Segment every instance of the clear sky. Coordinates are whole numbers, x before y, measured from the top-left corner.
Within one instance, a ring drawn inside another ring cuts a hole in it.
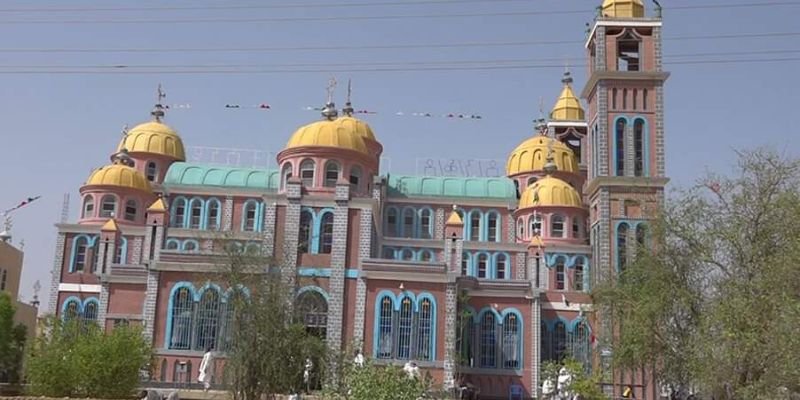
[[[44,306],[50,286],[56,229],[64,193],[71,194],[70,221],[77,219],[78,189],[93,168],[105,165],[120,139],[121,127],[148,120],[158,82],[164,84],[168,104],[191,104],[191,108],[169,111],[166,122],[178,130],[187,146],[210,146],[280,151],[294,129],[319,117],[302,107],[322,105],[327,81],[333,73],[341,82],[335,96],[341,106],[346,79],[352,78],[354,107],[379,112],[362,117],[371,124],[391,161],[389,172],[414,174],[418,157],[503,159],[516,145],[530,135],[541,97],[548,112],[560,91],[564,63],[572,64],[578,90],[585,84],[584,29],[601,0],[433,1],[406,0],[375,7],[390,0],[296,1],[120,1],[78,0],[71,2],[5,0],[0,7],[0,65],[2,125],[0,132],[0,208],[9,207],[29,196],[41,194],[44,198],[14,214],[14,241],[25,240],[25,265],[21,291],[26,302],[31,299],[33,281],[41,280]],[[664,6],[665,68],[673,73],[666,87],[667,170],[673,186],[690,184],[707,169],[728,172],[735,157],[733,150],[768,145],[797,156],[800,149],[795,116],[800,93],[799,1],[737,0],[660,0]],[[481,121],[395,116],[396,111],[480,114]],[[10,51],[53,49],[194,49],[203,51],[106,52]],[[229,67],[233,71],[267,70],[271,73],[185,73],[192,68],[204,72],[219,64],[256,67]],[[151,74],[134,73],[145,69],[99,69],[108,73],[63,73],[110,65],[147,66]],[[211,7],[207,9],[100,11],[93,8],[158,7]],[[258,6],[313,4],[328,7],[218,9],[220,5]],[[224,104],[250,105],[265,102],[273,107],[269,112],[252,109],[228,110]],[[69,12],[10,12],[18,9],[84,8]],[[428,45],[523,42],[519,45],[455,46],[432,47]],[[392,16],[426,15],[422,18],[345,18],[355,16]],[[230,51],[239,48],[277,48],[282,51]],[[771,3],[760,7],[733,7],[726,4]],[[430,17],[447,14],[480,14],[449,18]],[[483,68],[454,70],[453,66]],[[685,8],[709,5],[716,8]],[[767,33],[780,35],[746,36]]]

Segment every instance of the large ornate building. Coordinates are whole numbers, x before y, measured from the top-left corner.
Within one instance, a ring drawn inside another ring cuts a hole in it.
[[[349,103],[339,112],[328,103],[320,120],[298,128],[277,156],[278,170],[224,168],[187,162],[179,133],[164,123],[164,110],[157,104],[151,120],[128,130],[108,165],[93,171],[81,189],[81,216],[73,223],[59,224],[50,306],[57,314],[95,320],[108,330],[121,323],[141,323],[158,357],[154,379],[166,382],[188,379],[207,345],[224,352],[227,334],[226,301],[230,291],[219,282],[208,282],[221,234],[245,251],[256,246],[296,277],[298,301],[321,304],[324,311],[303,319],[337,349],[354,343],[379,363],[415,361],[445,385],[461,379],[479,387],[483,395],[505,397],[514,389],[533,397],[540,386],[540,363],[570,355],[603,372],[604,390],[617,395],[631,385],[637,398],[656,398],[656,385],[642,372],[609,369],[611,323],[593,308],[589,294],[594,283],[615,277],[632,255],[635,243],[645,241],[647,221],[662,200],[665,183],[663,105],[663,85],[669,74],[661,70],[661,15],[647,17],[641,0],[605,0],[585,42],[589,76],[579,101],[568,73],[549,119],[529,138],[520,126],[520,144],[509,153],[505,178],[473,178],[379,175],[381,140],[367,123],[353,117]]]

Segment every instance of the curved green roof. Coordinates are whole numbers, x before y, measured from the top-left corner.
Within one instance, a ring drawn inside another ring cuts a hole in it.
[[[180,162],[176,162],[171,165],[167,172],[164,182],[165,186],[206,186],[255,189],[272,191],[278,189],[280,179],[278,170],[271,170],[221,167]]]
[[[504,177],[494,178],[433,177],[405,176],[390,176],[387,189],[389,197],[427,197],[493,199],[513,201],[517,201],[516,190],[513,181]]]

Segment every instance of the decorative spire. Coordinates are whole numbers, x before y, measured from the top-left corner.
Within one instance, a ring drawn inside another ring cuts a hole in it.
[[[554,161],[554,151],[553,147],[555,143],[556,139],[551,136],[548,136],[549,139],[547,147],[548,152],[547,153],[546,162],[543,167],[544,172],[549,175],[551,175],[557,170],[557,166]]]
[[[159,82],[157,89],[157,100],[153,110],[152,109],[151,114],[156,122],[161,122],[161,119],[165,116],[164,107],[161,103],[166,96],[165,92],[162,90],[162,86]]]
[[[38,307],[40,303],[38,297],[39,297],[39,293],[41,289],[41,285],[38,279],[36,281],[33,286],[34,293],[33,298],[31,305],[38,308]]]
[[[561,81],[565,86],[569,86],[573,83],[573,79],[571,76],[571,72],[569,71],[569,67],[568,64],[565,68],[565,71],[563,77]]]
[[[122,148],[119,152],[115,153],[111,156],[111,160],[113,164],[118,164],[125,165],[131,167],[135,166],[133,159],[129,155],[127,148]]]
[[[352,107],[351,98],[351,81],[352,80],[348,79],[346,102],[344,107],[342,111],[344,115],[348,116],[352,116],[354,112],[354,108]]]
[[[333,101],[333,94],[337,83],[335,77],[331,77],[331,78],[326,89],[327,95],[327,101],[321,112],[322,116],[328,120],[334,120],[338,114],[335,105]]]
[[[127,136],[129,129],[128,124],[125,124],[122,129],[121,132],[123,137]]]
[[[541,135],[547,135],[547,126],[543,106],[544,108],[544,101],[542,97],[540,97],[539,102],[539,118],[534,120],[534,127],[537,133]]]
[[[12,238],[11,234],[11,230],[13,223],[10,215],[3,213],[4,221],[3,229],[0,233],[0,241],[8,243]]]

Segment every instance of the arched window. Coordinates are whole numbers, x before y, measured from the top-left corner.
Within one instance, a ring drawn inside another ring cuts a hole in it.
[[[638,104],[637,106],[638,100],[638,91],[637,89],[633,89],[632,100],[632,104],[633,110],[637,110]]]
[[[183,228],[185,225],[186,216],[187,200],[184,198],[180,197],[175,199],[174,203],[172,205],[171,217],[171,221],[170,226],[172,227]]]
[[[196,318],[194,350],[204,351],[210,347],[214,347],[216,343],[219,325],[220,307],[220,293],[212,287],[208,287],[202,293],[198,306]]]
[[[127,264],[127,239],[121,236],[120,241],[116,247],[115,255],[113,262],[117,264]]]
[[[415,216],[415,211],[411,208],[403,208],[403,220],[402,229],[403,231],[402,236],[406,238],[410,238],[414,236]]]
[[[321,232],[320,253],[326,254],[330,254],[332,250],[333,233],[333,229],[334,223],[333,213],[328,212],[323,215],[321,222]]]
[[[5,290],[6,288],[8,271],[4,269],[3,271],[2,269],[2,274],[0,277],[0,291]]]
[[[393,207],[388,207],[386,214],[386,221],[385,234],[388,236],[398,236],[398,210]]]
[[[132,199],[130,199],[126,201],[126,203],[124,219],[130,221],[135,221],[137,214],[138,209],[136,200]]]
[[[82,320],[88,322],[93,322],[91,323],[97,322],[98,312],[98,301],[92,299],[85,302],[83,309],[82,316]]]
[[[395,259],[395,249],[391,247],[384,247],[382,252],[384,260],[385,259]]]
[[[94,216],[94,199],[92,195],[88,195],[84,197],[84,198],[82,210],[83,210],[82,214],[82,218],[90,218]]]
[[[556,321],[554,328],[554,335],[553,340],[554,349],[553,355],[556,361],[561,361],[566,355],[566,349],[567,335],[565,323],[562,321]]]
[[[378,336],[376,339],[376,354],[377,358],[386,359],[392,358],[394,340],[393,339],[393,318],[394,312],[392,299],[388,296],[385,296],[379,300],[380,308],[378,320]]]
[[[358,192],[361,179],[362,172],[360,167],[356,166],[352,166],[350,169],[349,181],[350,183],[350,190],[354,192]]]
[[[477,278],[488,278],[488,256],[483,253],[477,255]]]
[[[529,236],[536,236],[541,234],[542,230],[542,219],[541,215],[537,214],[535,214],[529,219],[530,223],[530,229],[531,235]]]
[[[178,250],[180,246],[180,243],[175,239],[170,238],[166,242],[165,250]]]
[[[519,369],[521,366],[521,346],[522,342],[520,326],[521,322],[516,314],[510,313],[504,317],[502,328],[502,354],[503,360],[502,367],[509,369]]]
[[[257,230],[257,220],[259,205],[257,201],[253,200],[249,200],[243,205],[242,224],[242,231],[253,232]]]
[[[313,161],[307,159],[302,162],[300,166],[300,175],[303,186],[310,187],[314,186],[315,165]]]
[[[431,262],[433,259],[433,254],[430,250],[424,249],[420,251],[420,261],[425,262]]]
[[[190,349],[191,345],[192,316],[193,310],[193,294],[190,288],[186,287],[181,287],[176,289],[171,300],[171,319],[169,322],[170,330],[168,333],[169,342],[167,347],[171,349],[186,350]]]
[[[292,177],[292,164],[288,162],[283,165],[281,172],[281,179],[280,188],[281,190],[285,190],[287,181]]]
[[[647,110],[648,108],[648,89],[643,89],[643,93],[642,108],[643,110]]]
[[[640,41],[634,34],[629,31],[622,37],[617,40],[617,71],[640,71]]]
[[[337,182],[339,178],[339,165],[334,161],[328,161],[325,165],[325,170],[324,187],[335,187]]]
[[[647,225],[642,223],[641,223],[636,226],[636,237],[637,243],[639,247],[643,247],[647,245]]]
[[[581,362],[584,366],[588,366],[591,361],[591,358],[589,353],[590,345],[589,341],[590,335],[588,326],[585,321],[580,321],[574,326],[570,339],[570,355],[576,360]]]
[[[462,253],[461,272],[463,276],[467,276],[470,275],[470,271],[469,267],[470,261],[470,257],[469,253]]]
[[[616,123],[615,142],[615,146],[616,176],[625,176],[625,132],[627,127],[627,123],[625,119],[619,118]]]
[[[90,241],[88,237],[84,236],[79,236],[74,239],[73,247],[74,251],[73,259],[72,272],[82,272],[85,270],[87,262],[87,255],[90,245]]]
[[[155,181],[157,174],[157,167],[155,162],[151,161],[147,163],[146,168],[146,176],[149,181]]]
[[[406,261],[412,261],[414,258],[414,254],[412,250],[408,249],[402,249],[400,252],[400,259]]]
[[[644,176],[644,157],[646,149],[644,147],[644,121],[641,119],[636,119],[634,122],[634,171],[635,176]]]
[[[617,255],[617,261],[618,265],[617,268],[618,272],[623,272],[627,265],[627,238],[629,227],[627,223],[621,223],[617,229],[616,247]]]
[[[625,110],[627,109],[627,101],[628,91],[627,89],[623,89],[622,102],[622,109]]]
[[[474,316],[474,312],[468,308],[464,310],[460,310],[458,322],[458,332],[457,337],[459,341],[458,347],[461,355],[461,365],[471,367],[474,365],[474,351],[473,347],[475,331]]]
[[[584,291],[584,278],[585,280],[584,271],[584,263],[583,259],[579,257],[576,261],[574,267],[574,274],[573,287],[575,291]]]
[[[495,279],[507,279],[508,277],[507,269],[508,261],[507,256],[501,253],[496,256],[495,275]]]
[[[612,110],[616,110],[617,108],[617,100],[618,90],[617,88],[613,88],[612,91]]]
[[[116,198],[112,195],[106,195],[102,197],[101,203],[100,216],[102,218],[110,218],[116,215]]]
[[[500,219],[497,213],[493,212],[487,213],[487,240],[491,242],[495,242],[500,241],[500,229],[499,227]]]
[[[517,221],[517,238],[518,240],[524,237],[525,237],[525,226],[524,221],[522,218],[518,218]]]
[[[419,231],[418,238],[425,239],[431,239],[433,236],[433,216],[432,209],[424,208],[419,211]]]
[[[480,324],[480,349],[479,353],[480,363],[480,367],[485,368],[494,368],[496,365],[496,351],[497,333],[496,328],[497,323],[494,313],[490,312],[486,312],[481,319]]]
[[[576,216],[572,218],[572,237],[576,239],[581,238],[581,225],[582,221],[580,217]]]
[[[183,251],[188,252],[194,252],[198,250],[198,244],[196,241],[192,240],[186,240],[183,244]]]
[[[540,326],[541,346],[540,357],[540,361],[552,360],[552,346],[551,333],[548,329],[546,321],[541,321]]]
[[[195,198],[190,201],[189,229],[200,229],[202,224],[203,202],[200,198]]]
[[[220,227],[220,219],[221,215],[220,213],[221,205],[218,199],[214,198],[207,200],[206,207],[207,207],[206,214],[206,230],[218,230]]]
[[[300,217],[300,224],[298,242],[298,248],[300,253],[308,253],[311,245],[312,237],[312,229],[313,217],[312,213],[308,210],[302,210]]]
[[[327,301],[321,293],[315,290],[305,290],[299,294],[297,299],[298,309],[298,317],[302,319],[299,322],[305,326],[307,332],[320,338],[325,338],[327,330],[327,318],[328,306]]]
[[[90,272],[95,273],[100,266],[99,259],[100,241],[95,238],[93,244],[90,248],[91,253],[92,257],[91,256],[92,261],[91,265]]]
[[[411,350],[413,318],[413,305],[411,299],[405,296],[401,301],[398,319],[398,347],[397,358],[403,360],[411,358]]]
[[[558,258],[556,262],[556,266],[555,268],[556,274],[555,278],[556,290],[565,290],[565,266],[563,258]]]
[[[67,301],[63,306],[62,311],[62,317],[64,321],[69,321],[80,317],[81,311],[81,306],[80,302],[76,298],[72,298]]]
[[[470,217],[470,221],[469,229],[470,233],[469,240],[474,241],[480,240],[481,221],[482,217],[480,211],[474,210],[469,213]]]
[[[551,221],[551,237],[560,238],[564,237],[565,232],[564,225],[564,217],[556,214],[552,216]]]
[[[419,306],[417,326],[417,332],[416,336],[417,340],[416,359],[423,361],[429,361],[433,360],[433,353],[432,338],[433,334],[432,325],[434,313],[433,306],[430,299],[425,298],[419,302]]]

